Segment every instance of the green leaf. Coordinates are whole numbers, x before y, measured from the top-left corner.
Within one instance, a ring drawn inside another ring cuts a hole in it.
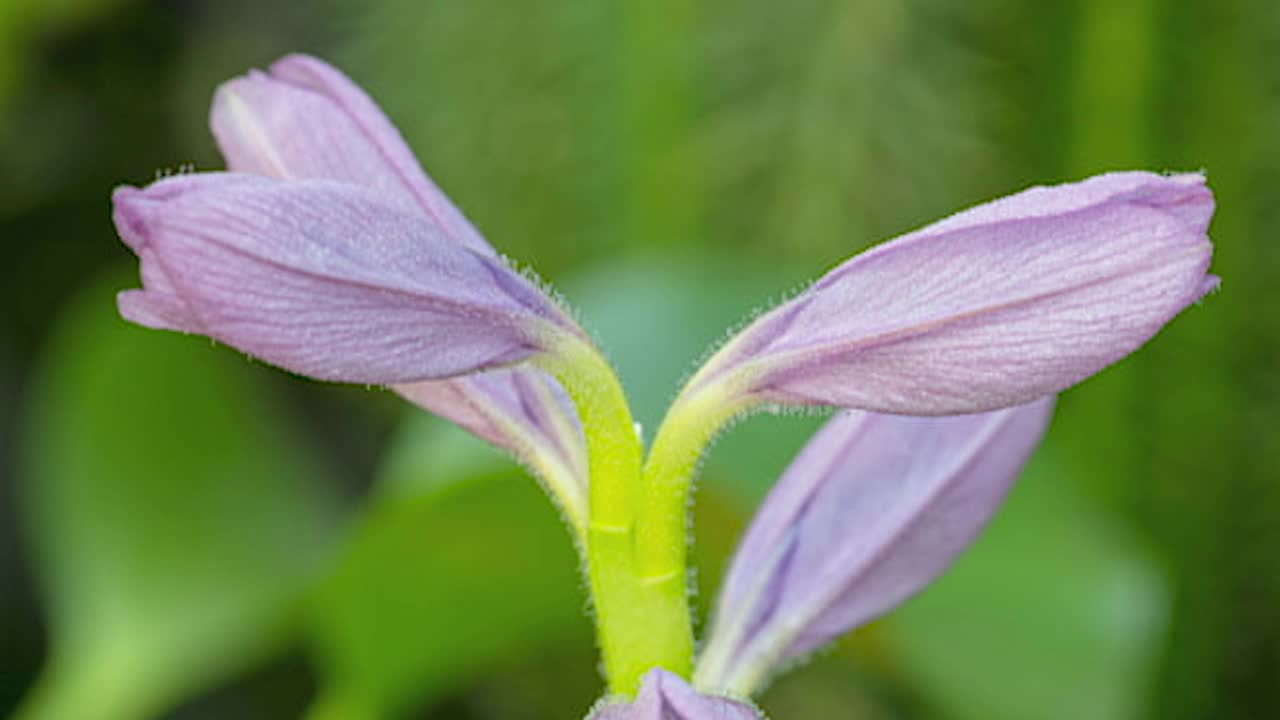
[[[20,90],[33,58],[41,49],[41,40],[56,32],[86,25],[131,0],[5,0],[0,6],[0,137],[1,139],[15,91]]]
[[[1051,437],[987,531],[947,574],[883,623],[878,640],[899,663],[899,672],[942,711],[942,716],[959,720],[1116,720],[1140,717],[1166,625],[1169,599],[1165,582],[1139,548],[1104,515],[1075,494],[1055,470]]]
[[[100,285],[80,298],[56,329],[30,400],[25,429],[24,510],[52,632],[50,655],[42,677],[17,716],[28,720],[91,717],[107,720],[152,717],[186,696],[222,681],[279,648],[302,590],[328,545],[334,517],[331,493],[315,457],[284,429],[288,423],[259,391],[243,358],[212,348],[206,340],[130,327],[116,315],[113,293]]]
[[[513,460],[502,451],[453,424],[426,412],[413,410],[408,412],[385,452],[374,488],[375,496],[383,500],[401,499],[410,500],[447,489],[450,485],[496,474],[513,474],[519,472]]]
[[[399,716],[479,678],[499,663],[554,658],[564,646],[590,648],[592,642],[570,536],[537,486],[511,468],[487,476],[445,477],[426,461],[418,472],[436,479],[433,489],[411,499],[397,493],[373,504],[333,574],[316,597],[311,640],[326,689],[310,716],[327,720]],[[570,714],[590,706],[595,678],[585,674],[582,697],[560,698]],[[397,473],[409,472],[403,461],[396,461]]]

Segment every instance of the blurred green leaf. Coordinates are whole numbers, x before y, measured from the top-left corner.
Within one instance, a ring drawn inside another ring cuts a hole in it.
[[[977,201],[1006,187],[993,173],[1009,162],[1000,123],[1001,100],[994,95],[987,60],[971,43],[1005,12],[934,0],[881,0],[874,2],[807,0],[779,3],[766,0],[719,0],[699,4],[692,63],[696,68],[692,159],[698,169],[703,231],[723,247],[766,247],[775,255],[798,254],[834,261],[964,203]]]
[[[945,576],[883,623],[880,642],[898,662],[897,669],[948,717],[960,720],[1111,720],[1140,717],[1167,622],[1169,598],[1165,583],[1142,551],[1104,515],[1078,497],[1055,469],[1051,438],[1027,470],[991,526]]]
[[[608,257],[625,241],[622,225],[623,150],[617,61],[623,26],[617,4],[552,0],[441,2],[424,3],[419,0],[381,0],[373,3],[328,2],[348,32],[342,64],[378,100],[409,141],[428,172],[501,251],[534,262],[539,271],[547,274],[573,260]]]
[[[992,172],[1018,156],[1003,152],[1007,108],[989,87],[992,68],[972,43],[1006,8],[973,10],[937,0],[862,2],[810,0],[781,4],[761,0],[594,3],[535,0],[514,4],[497,0],[426,4],[412,0],[381,0],[375,3],[332,3],[351,31],[341,61],[383,103],[433,175],[498,247],[549,272],[575,260],[607,257],[620,248],[682,248],[695,243],[733,251],[748,247],[833,260],[934,214],[1010,187]]]
[[[453,484],[496,474],[514,474],[518,472],[513,460],[501,451],[449,422],[425,412],[411,411],[405,417],[385,453],[374,490],[376,496],[386,499],[402,498],[411,500],[421,496],[444,490]]]
[[[10,94],[21,81],[32,50],[33,40],[48,32],[88,22],[130,0],[4,0],[0,5],[0,127],[4,126],[5,112]]]
[[[417,498],[392,497],[373,504],[338,566],[316,599],[311,638],[326,688],[310,717],[328,720],[403,716],[408,710],[477,679],[496,664],[522,658],[554,657],[557,647],[592,644],[570,536],[537,486],[511,469],[486,476],[448,478]],[[561,697],[571,715],[589,706],[596,688],[586,676],[583,697]],[[443,477],[428,459],[418,470],[423,476]]]
[[[22,479],[27,523],[52,627],[50,655],[43,676],[17,717],[57,719],[91,717],[106,720],[148,717],[252,664],[278,648],[293,617],[298,597],[328,545],[335,509],[316,457],[284,430],[288,422],[257,390],[242,359],[211,348],[208,341],[131,327],[116,315],[112,291],[99,285],[78,300],[60,324],[44,358],[43,373],[30,396]]]

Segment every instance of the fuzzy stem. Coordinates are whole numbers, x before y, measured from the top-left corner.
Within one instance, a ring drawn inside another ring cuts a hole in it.
[[[644,466],[641,505],[636,527],[646,541],[638,550],[641,573],[650,578],[677,577],[682,589],[685,585],[685,575],[689,497],[698,463],[704,450],[723,428],[752,405],[751,401],[743,399],[721,383],[692,392],[683,392],[672,405],[660,426]]]
[[[613,370],[593,345],[575,336],[563,336],[551,352],[534,361],[561,383],[577,408],[586,438],[590,481],[586,558],[588,581],[595,608],[595,620],[610,692],[631,697],[638,691],[642,677],[650,669],[657,666],[687,678],[691,673],[693,646],[691,620],[685,590],[684,555],[671,576],[655,577],[644,574],[637,557],[652,540],[637,528],[636,520],[642,501],[641,446],[625,397]]]

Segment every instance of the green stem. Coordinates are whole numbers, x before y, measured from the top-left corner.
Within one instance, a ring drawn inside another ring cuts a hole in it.
[[[754,403],[743,398],[745,394],[734,393],[725,383],[716,383],[693,392],[683,391],[668,411],[656,435],[643,470],[642,501],[637,522],[638,534],[646,539],[638,550],[641,573],[646,577],[679,583],[681,596],[686,596],[687,509],[693,480],[702,452],[721,429]]]
[[[594,601],[596,625],[611,693],[634,696],[645,672],[656,666],[688,678],[691,671],[693,647],[691,620],[685,592],[685,573],[683,559],[671,577],[654,577],[643,574],[636,554],[650,542],[647,535],[638,531],[636,520],[642,497],[641,474],[642,449],[624,394],[612,368],[591,344],[575,336],[562,336],[551,353],[539,357],[535,362],[562,384],[578,410],[587,443],[590,484],[586,558],[589,587]]]

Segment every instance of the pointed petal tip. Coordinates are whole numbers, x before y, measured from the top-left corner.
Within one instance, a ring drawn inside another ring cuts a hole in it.
[[[276,67],[283,65],[287,68],[291,63],[286,64],[290,59],[307,57],[299,55],[288,55],[274,63],[265,70],[257,68],[251,68],[242,75],[233,77],[221,83],[215,91],[215,108],[217,98],[228,91],[243,90],[250,87],[269,88],[271,84],[282,80],[277,76]]]
[[[122,185],[115,188],[112,193],[111,198],[113,209],[113,215],[121,215],[126,219],[132,221],[143,221],[144,207],[152,200],[157,192],[153,190],[155,183],[146,187],[138,187],[130,185]]]
[[[120,185],[113,189],[111,197],[113,203],[127,200],[131,197],[143,193],[144,189],[131,185]]]
[[[1203,186],[1207,181],[1206,174],[1202,171],[1181,171],[1155,172],[1144,170],[1121,170],[1101,173],[1081,180],[1065,182],[1056,187],[1085,186],[1094,185],[1110,187],[1119,190],[1155,184],[1193,186]]]
[[[315,56],[299,53],[294,53],[282,57],[270,65],[268,72],[270,80],[286,83],[299,88],[319,93],[338,101],[343,96],[366,95],[343,71]],[[376,110],[377,106],[369,100],[369,107]]]
[[[210,120],[224,115],[230,110],[230,103],[241,99],[252,92],[252,88],[265,85],[271,81],[269,76],[259,70],[253,69],[246,74],[228,80],[222,83],[215,89],[210,111]]]
[[[222,83],[217,89],[253,87],[262,91],[269,91],[272,85],[281,83],[308,90],[323,90],[316,81],[318,77],[331,76],[338,73],[336,69],[316,57],[299,53],[294,53],[283,56],[272,63],[265,69],[251,68],[243,75],[235,77]]]
[[[1163,175],[1167,179],[1182,184],[1191,186],[1196,185],[1204,186],[1207,182],[1207,174],[1202,170],[1197,171],[1183,172],[1174,172]]]
[[[1210,294],[1218,292],[1221,287],[1221,278],[1214,275],[1207,275],[1201,282],[1198,300],[1202,300]]]
[[[1183,173],[1181,174],[1160,176],[1161,182],[1152,184],[1141,198],[1144,203],[1170,213],[1187,223],[1195,233],[1202,234],[1206,232],[1215,209],[1215,201],[1212,191],[1206,184],[1206,177],[1200,173]]]
[[[1175,172],[1160,174],[1147,171],[1116,171],[1102,174],[1079,181],[1030,189],[1031,197],[1045,198],[1051,195],[1069,200],[1060,210],[1079,209],[1091,204],[1106,202],[1128,203],[1160,209],[1170,213],[1191,224],[1200,232],[1206,230],[1214,209],[1213,192],[1206,186],[1207,178],[1203,172]],[[1071,204],[1084,202],[1075,209]]]
[[[116,293],[117,309],[122,318],[129,322],[153,329],[177,331],[187,333],[200,331],[198,325],[183,302],[177,296],[141,289],[130,289]]]
[[[147,244],[147,223],[144,208],[146,201],[145,190],[132,186],[124,185],[116,188],[112,194],[112,218],[118,234],[123,242],[136,253],[141,253]]]
[[[291,53],[280,58],[271,64],[269,71],[272,76],[282,79],[297,81],[319,74],[327,74],[336,72],[335,68],[317,57],[302,53]]]
[[[226,173],[178,174],[160,179],[142,188],[123,184],[112,191],[112,220],[122,240],[136,253],[140,254],[151,242],[153,220],[162,215],[165,204],[190,191],[227,184],[253,182],[244,176],[236,176]]]
[[[339,69],[316,57],[293,53],[276,60],[265,72],[256,70],[224,83],[216,93],[208,121],[229,170],[290,179],[330,179],[374,188],[386,196],[426,211],[451,237],[478,252],[493,256],[495,251],[424,173],[402,136],[369,95]]]

